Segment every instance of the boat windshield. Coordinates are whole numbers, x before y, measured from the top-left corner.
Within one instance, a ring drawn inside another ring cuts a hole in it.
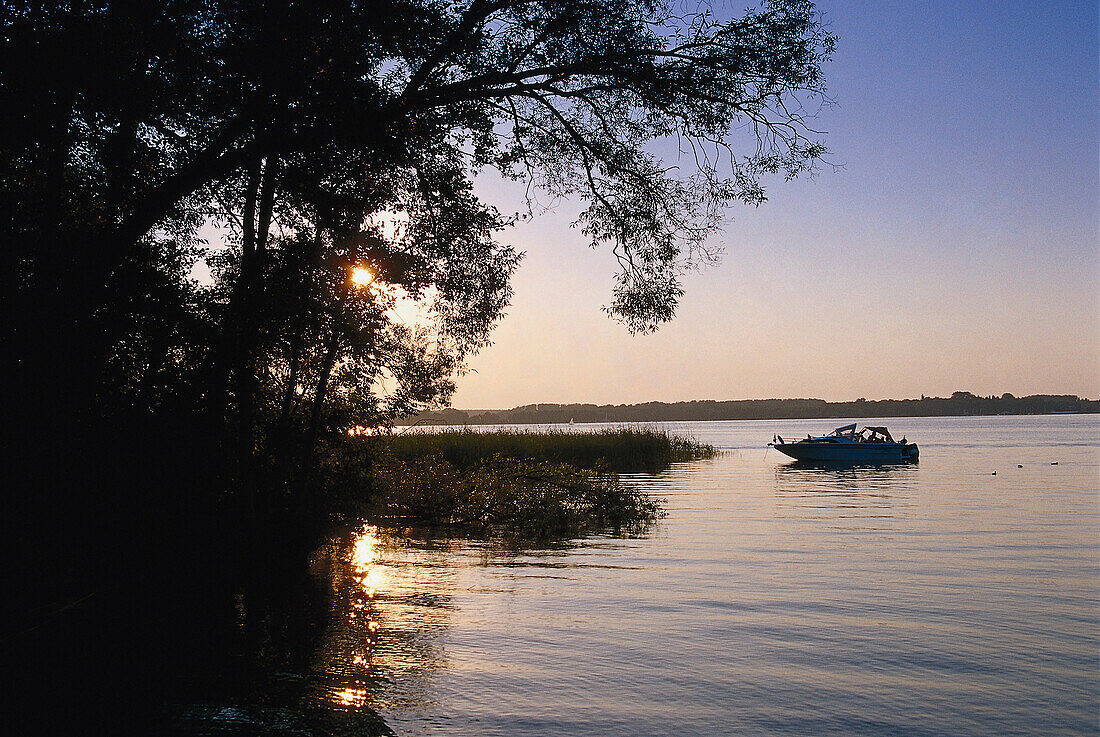
[[[882,443],[885,442],[894,442],[887,428],[883,427],[871,427],[870,426],[862,429],[858,434],[858,439],[864,442]]]

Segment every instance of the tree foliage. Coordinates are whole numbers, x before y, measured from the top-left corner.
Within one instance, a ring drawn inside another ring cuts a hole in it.
[[[355,424],[374,424],[447,398],[466,355],[485,346],[511,295],[509,281],[521,255],[499,239],[512,221],[479,197],[473,176],[490,168],[564,203],[581,203],[576,223],[594,247],[610,247],[621,267],[607,311],[635,332],[651,331],[675,312],[683,270],[716,257],[708,242],[729,204],[763,202],[766,175],[795,176],[813,167],[826,151],[806,119],[825,94],[821,67],[835,44],[807,0],[774,0],[729,21],[679,3],[653,0],[409,0],[335,3],[101,0],[85,3],[1,3],[0,8],[0,97],[10,128],[0,143],[0,196],[6,214],[3,289],[8,303],[9,366],[31,396],[51,396],[56,413],[85,417],[187,408],[228,429],[240,458],[277,453]],[[214,223],[231,234],[225,249],[204,248],[199,228]],[[394,308],[416,302],[428,317],[420,327],[398,320]],[[207,257],[216,283],[204,287],[189,275],[199,257]],[[348,277],[353,267],[370,269],[374,282],[358,288]],[[678,148],[674,162],[660,154]]]
[[[821,68],[834,43],[807,0],[775,0],[727,21],[676,0],[268,0],[0,0],[0,213],[0,360],[5,376],[6,531],[1,536],[16,553],[1,619],[24,668],[14,700],[39,732],[114,733],[136,709],[163,717],[163,695],[185,682],[189,647],[165,647],[164,633],[193,632],[202,649],[237,652],[212,634],[238,632],[240,611],[232,560],[262,553],[263,564],[242,563],[246,577],[271,568],[270,555],[307,549],[324,519],[324,499],[372,459],[349,457],[348,429],[385,423],[446,400],[467,356],[486,345],[511,296],[509,283],[521,256],[504,235],[513,220],[482,199],[473,181],[488,168],[579,211],[576,224],[593,246],[612,250],[622,268],[606,310],[633,331],[652,330],[676,311],[682,270],[715,257],[707,244],[728,204],[763,202],[765,177],[804,173],[825,153],[804,117],[824,92]],[[428,515],[476,524],[501,522],[550,534],[654,515],[641,497],[585,475],[563,479],[561,471],[518,459],[466,473],[414,462],[378,466],[367,476],[403,495],[403,478],[432,482],[440,472],[465,490],[444,507],[425,495]],[[274,621],[253,614],[257,633],[280,630]],[[59,702],[56,683],[79,684]],[[194,278],[203,261],[212,278]],[[206,244],[210,225],[223,233]],[[546,514],[526,516],[532,502]]]

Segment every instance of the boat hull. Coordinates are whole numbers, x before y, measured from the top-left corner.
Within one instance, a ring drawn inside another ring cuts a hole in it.
[[[796,443],[778,443],[773,446],[779,451],[797,460],[813,462],[851,464],[878,464],[912,462],[918,460],[919,454],[917,446],[912,444],[888,443],[834,443],[798,442]]]

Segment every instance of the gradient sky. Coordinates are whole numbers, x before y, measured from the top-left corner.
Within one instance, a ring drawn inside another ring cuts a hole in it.
[[[1098,7],[1095,2],[845,2],[818,3],[840,44],[825,72],[834,104],[817,119],[840,170],[823,169],[815,179],[770,182],[768,204],[731,210],[731,222],[714,241],[726,250],[721,266],[688,276],[678,317],[653,336],[632,336],[600,311],[611,297],[612,253],[587,249],[583,235],[569,227],[579,208],[568,202],[501,236],[528,253],[514,281],[516,296],[491,345],[469,363],[474,372],[462,377],[453,404],[461,408],[499,408],[538,402],[633,403],[654,400],[814,397],[832,400],[947,395],[959,389],[982,394],[1066,393],[1100,397],[1100,182],[1100,69]],[[515,192],[485,177],[482,191],[506,210],[518,209]]]

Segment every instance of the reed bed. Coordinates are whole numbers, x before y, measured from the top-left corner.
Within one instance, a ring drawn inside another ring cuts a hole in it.
[[[516,459],[565,463],[583,469],[605,469],[616,473],[659,472],[673,463],[714,457],[718,451],[712,446],[667,432],[650,428],[615,428],[589,432],[499,430],[482,432],[465,429],[434,432],[406,432],[386,437],[380,442],[395,458],[408,460],[437,454],[458,468],[471,468],[495,456]]]
[[[569,464],[494,456],[462,469],[435,454],[407,460],[398,460],[389,455],[380,457],[374,471],[375,491],[367,516],[384,524],[406,524],[456,528],[475,535],[502,533],[524,540],[547,540],[569,538],[597,532],[638,533],[663,516],[662,502],[622,483],[616,475],[578,469]]]
[[[652,498],[619,479],[619,473],[660,471],[674,462],[713,457],[717,451],[711,446],[665,432],[650,429],[624,428],[593,432],[452,430],[363,437],[347,441],[326,458],[329,503],[381,523],[452,528],[473,535],[508,535],[526,541],[571,538],[598,532],[639,533],[664,515],[662,500]]]

